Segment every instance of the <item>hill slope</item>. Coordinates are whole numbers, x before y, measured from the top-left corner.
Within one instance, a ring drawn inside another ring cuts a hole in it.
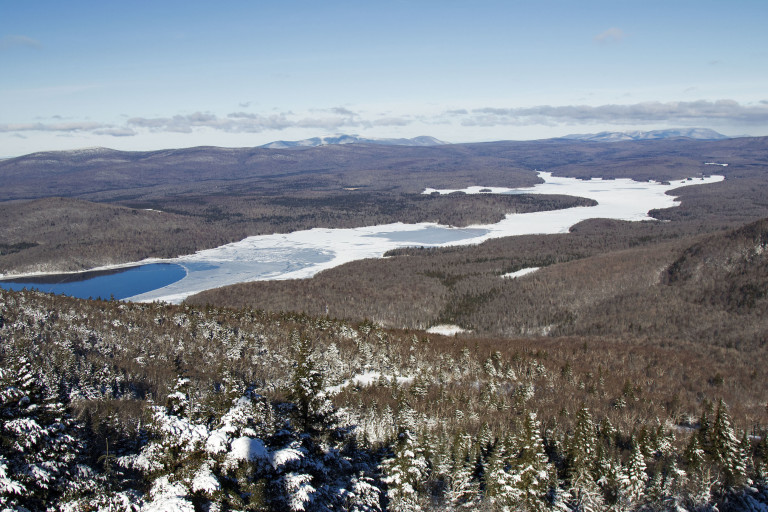
[[[764,233],[765,220],[739,230],[713,235],[706,243],[682,225],[594,220],[574,226],[571,234],[515,237],[490,241],[479,246],[442,249],[416,249],[397,251],[388,259],[356,262],[321,273],[309,280],[246,283],[204,292],[186,300],[191,303],[297,311],[347,318],[371,318],[386,325],[423,328],[442,323],[456,324],[482,334],[512,336],[568,335],[594,336],[607,335],[658,340],[673,339],[705,345],[712,344],[757,349],[768,341],[768,325],[764,324],[766,279],[764,253],[760,253],[749,234]],[[668,275],[681,276],[688,267],[695,266],[688,253],[722,271],[695,273],[706,277],[706,283],[688,280],[670,287]],[[506,273],[528,267],[545,267],[518,280],[501,277]],[[727,266],[714,248],[729,247],[740,259],[729,258]],[[733,238],[744,240],[744,252],[734,245]]]

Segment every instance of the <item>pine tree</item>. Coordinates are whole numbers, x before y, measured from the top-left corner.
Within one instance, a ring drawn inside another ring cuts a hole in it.
[[[401,427],[398,434],[394,449],[394,456],[382,462],[382,469],[385,476],[383,480],[387,485],[386,495],[389,500],[388,510],[395,512],[416,512],[422,510],[419,490],[426,478],[428,466],[414,435],[410,430]]]
[[[739,441],[733,429],[731,420],[724,403],[721,399],[718,406],[714,423],[712,427],[711,443],[714,462],[720,467],[724,488],[737,488],[743,483],[746,476],[746,470],[744,456],[741,452]]]
[[[12,355],[0,358],[0,417],[4,418],[0,424],[0,505],[4,508],[26,508],[31,510],[42,509],[46,503],[53,503],[63,499],[77,499],[79,493],[86,491],[88,486],[80,479],[80,475],[88,477],[95,475],[94,470],[79,463],[84,444],[76,424],[66,413],[64,406],[50,390],[44,388],[31,363],[26,355]]]
[[[493,507],[502,509],[511,506],[512,504],[520,501],[521,495],[520,490],[516,487],[517,477],[508,471],[508,465],[506,459],[505,446],[503,442],[498,441],[491,449],[485,461],[483,474],[484,494],[484,498],[487,503]]]
[[[602,493],[593,476],[592,471],[596,457],[596,450],[597,442],[594,424],[591,415],[586,407],[582,407],[577,415],[575,430],[570,442],[568,457],[568,463],[570,487],[569,494],[571,495],[570,502],[573,507],[584,512],[600,510],[605,506]],[[603,476],[599,475],[598,480]]]
[[[627,478],[622,490],[629,502],[633,504],[638,502],[643,495],[648,478],[646,471],[646,466],[640,445],[633,439],[631,453],[627,465],[626,476]]]
[[[519,433],[516,437],[516,444],[515,448],[517,455],[512,461],[511,471],[515,476],[515,487],[518,493],[517,502],[524,510],[535,512],[546,510],[545,498],[553,485],[554,466],[549,463],[546,455],[540,433],[540,426],[535,414],[531,412],[525,415]]]

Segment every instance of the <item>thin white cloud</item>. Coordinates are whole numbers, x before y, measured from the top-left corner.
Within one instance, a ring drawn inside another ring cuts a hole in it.
[[[7,35],[0,38],[0,51],[10,49],[16,47],[25,47],[35,49],[42,49],[42,44],[38,41],[25,35]]]
[[[618,43],[622,41],[625,37],[625,33],[621,29],[614,27],[612,27],[599,34],[594,37],[594,41],[600,44]]]
[[[244,112],[233,112],[222,118],[210,113],[196,113],[163,118],[131,118],[127,122],[130,126],[138,128],[146,128],[155,132],[168,132],[189,133],[198,128],[204,128],[233,133],[257,133],[265,131],[278,131],[290,128],[307,128],[327,130],[333,130],[344,128],[370,126],[370,122],[358,120],[358,115],[346,109],[340,108],[316,110],[317,116],[300,117],[290,112],[266,115]]]
[[[732,100],[705,101],[705,100],[689,102],[648,102],[624,105],[611,105],[591,106],[585,105],[563,106],[552,106],[546,105],[521,108],[495,108],[491,107],[472,110],[467,116],[462,116],[462,125],[469,126],[523,125],[588,124],[606,123],[611,124],[639,124],[665,122],[672,123],[679,123],[724,121],[741,124],[768,124],[768,108],[762,104],[754,105],[744,105]]]
[[[0,132],[6,133],[11,132],[24,132],[33,131],[56,132],[93,132],[99,130],[112,128],[112,126],[106,124],[94,122],[69,122],[65,123],[27,123],[5,124],[0,124]]]
[[[434,115],[408,113],[401,115],[391,113],[371,115],[342,108],[318,109],[308,113],[279,112],[267,115],[245,112],[234,112],[222,117],[207,111],[168,117],[131,117],[122,125],[93,122],[46,122],[0,124],[0,133],[19,134],[33,132],[55,132],[59,135],[74,134],[86,134],[117,137],[129,137],[147,133],[167,133],[190,134],[201,130],[237,134],[283,131],[293,129],[332,132],[390,127],[394,129],[418,123],[424,125],[449,125],[480,128],[514,126],[534,126],[549,127],[569,125],[626,125],[661,124],[684,126],[696,125],[703,126],[725,124],[744,127],[755,126],[768,126],[768,99],[747,105],[731,100],[709,101],[701,100],[685,102],[648,102],[631,104],[538,106],[528,107],[490,107],[470,109],[457,108]]]
[[[115,137],[128,137],[137,135],[136,131],[130,128],[126,127],[112,127],[93,131],[92,133],[96,135],[107,135]]]

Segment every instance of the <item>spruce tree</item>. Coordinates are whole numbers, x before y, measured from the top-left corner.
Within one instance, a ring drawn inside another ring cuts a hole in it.
[[[762,434],[755,450],[754,464],[756,476],[760,479],[764,481],[768,480],[768,431],[764,431]]]
[[[575,429],[569,444],[568,462],[570,505],[575,508],[587,512],[601,510],[604,505],[602,493],[592,475],[592,471],[596,457],[596,451],[597,441],[595,428],[591,415],[586,407],[582,406],[577,415]]]
[[[447,503],[454,508],[476,509],[479,496],[479,484],[474,478],[475,468],[472,447],[472,440],[466,432],[459,432],[454,440],[452,450],[452,464],[448,490],[446,496]]]
[[[712,452],[715,463],[719,466],[722,477],[722,483],[725,488],[736,488],[742,485],[747,474],[743,455],[740,449],[740,443],[733,429],[731,420],[724,402],[720,399],[712,429],[711,442]]]
[[[68,415],[63,405],[52,390],[44,388],[27,355],[7,355],[0,358],[0,473],[0,506],[4,509],[10,508],[40,510],[50,503],[56,503],[63,499],[75,499],[88,488],[79,477],[84,476],[90,479],[95,473],[91,468],[79,463],[84,444],[76,424]]]
[[[505,446],[503,442],[498,441],[491,449],[485,461],[483,474],[484,494],[484,500],[493,507],[503,509],[510,506],[514,503],[520,501],[520,491],[515,485],[517,478],[508,471],[508,465],[506,459]]]
[[[535,413],[531,412],[524,416],[519,433],[516,437],[516,456],[512,461],[511,471],[515,476],[515,487],[518,493],[517,502],[523,509],[533,512],[544,511],[546,507],[545,499],[553,485],[552,476],[555,468],[548,462],[540,432],[540,424],[536,418]]]
[[[334,423],[333,412],[333,407],[324,388],[323,374],[313,358],[312,345],[309,339],[299,338],[294,341],[295,358],[294,369],[291,384],[291,399],[296,405],[295,422],[299,430],[313,436],[317,436],[330,430]]]
[[[627,465],[626,474],[627,478],[623,489],[623,493],[631,504],[635,504],[639,502],[644,493],[648,477],[645,471],[646,465],[639,442],[632,439],[632,448]]]
[[[387,484],[386,495],[389,501],[388,510],[395,512],[417,512],[422,510],[421,501],[419,493],[421,487],[426,478],[428,467],[414,434],[408,429],[401,425],[395,444],[393,456],[381,462],[384,475],[383,481]]]

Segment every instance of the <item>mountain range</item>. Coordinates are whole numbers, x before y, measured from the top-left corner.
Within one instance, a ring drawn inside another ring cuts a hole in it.
[[[602,132],[594,134],[573,134],[562,137],[565,139],[590,141],[595,142],[613,142],[635,140],[651,140],[681,138],[686,138],[700,140],[721,140],[729,138],[711,129],[701,128],[671,129],[646,131]]]
[[[335,136],[317,137],[295,141],[274,141],[258,147],[272,149],[296,149],[308,147],[314,147],[326,145],[349,144],[369,144],[386,145],[409,146],[432,146],[443,145],[447,143],[430,136],[420,136],[412,138],[366,138],[353,135],[340,134]]]

